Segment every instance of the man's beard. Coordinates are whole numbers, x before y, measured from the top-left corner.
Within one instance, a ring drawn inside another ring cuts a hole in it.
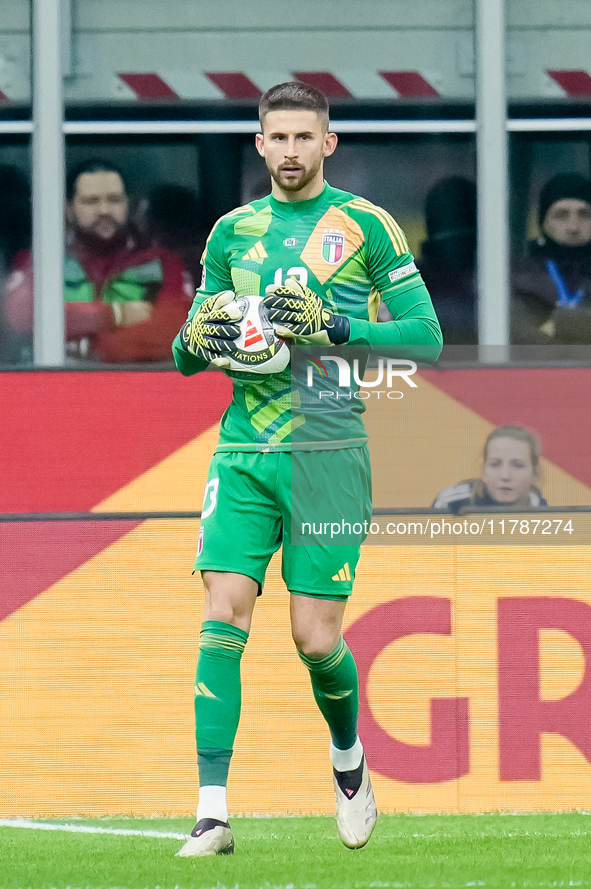
[[[107,241],[117,240],[123,231],[127,226],[127,222],[122,223],[112,217],[106,217],[106,216],[94,222],[94,225],[86,229],[87,233],[92,236]],[[109,224],[108,227],[111,233],[107,236],[101,233],[101,229],[105,222]]]
[[[126,242],[130,229],[129,222],[118,225],[115,231],[109,238],[105,238],[95,232],[92,227],[85,230],[74,223],[73,230],[76,238],[79,243],[84,245],[93,252],[99,254],[107,254],[122,247]]]
[[[286,181],[282,177],[282,167],[289,166],[284,164],[274,169],[267,165],[272,178],[275,182],[283,191],[296,193],[304,189],[316,176],[321,168],[322,159],[319,159],[315,165],[307,170],[300,165],[293,164],[291,166],[303,171],[303,176]]]

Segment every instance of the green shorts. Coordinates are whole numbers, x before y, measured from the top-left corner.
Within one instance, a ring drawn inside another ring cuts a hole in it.
[[[294,593],[332,599],[345,599],[350,595],[360,552],[371,517],[371,477],[368,451],[366,446],[358,448],[304,452],[216,452],[211,463],[204,498],[195,570],[233,572],[252,577],[262,589],[267,567],[272,556],[282,544],[282,575],[288,589]]]

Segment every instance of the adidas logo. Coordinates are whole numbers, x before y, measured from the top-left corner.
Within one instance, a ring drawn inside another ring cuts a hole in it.
[[[333,581],[351,581],[352,579],[349,563],[347,562],[332,578]]]
[[[261,263],[268,255],[261,241],[258,241],[242,258],[242,260],[251,261]]]
[[[352,694],[353,690],[352,689],[348,689],[339,694],[333,694],[326,692],[323,693],[326,698],[330,700],[341,700],[347,697]]]
[[[194,692],[195,696],[203,696],[215,699],[216,697],[206,686],[203,682],[199,682],[195,685]]]
[[[244,344],[245,348],[249,348],[259,342],[264,341],[264,338],[260,330],[248,319],[245,335],[245,340]]]

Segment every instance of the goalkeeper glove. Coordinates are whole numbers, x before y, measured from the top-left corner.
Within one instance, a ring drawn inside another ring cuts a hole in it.
[[[228,290],[205,299],[191,319],[186,322],[180,332],[181,342],[186,350],[197,357],[217,366],[223,367],[230,364],[229,359],[222,357],[235,349],[234,341],[240,334],[239,322],[242,318],[242,314],[235,302],[235,292]]]
[[[321,299],[317,294],[294,278],[289,278],[285,284],[267,286],[264,304],[268,312],[269,318],[279,336],[284,339],[294,339],[299,342],[313,344],[326,345],[347,343],[350,333],[350,326],[348,317],[333,313],[324,307]]]

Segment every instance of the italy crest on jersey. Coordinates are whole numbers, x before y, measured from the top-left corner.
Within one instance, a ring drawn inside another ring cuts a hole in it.
[[[322,258],[327,262],[331,264],[336,264],[340,262],[344,253],[345,241],[345,236],[344,232],[328,230],[324,232],[322,240]]]

